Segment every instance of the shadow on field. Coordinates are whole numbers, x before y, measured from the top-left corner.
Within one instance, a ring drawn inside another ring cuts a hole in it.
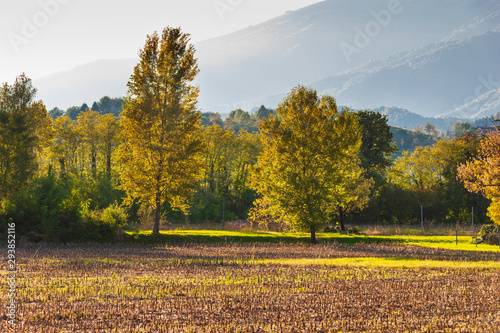
[[[138,231],[129,232],[130,238],[130,242],[141,244],[182,244],[195,243],[204,244],[237,243],[246,244],[253,243],[286,244],[303,243],[305,244],[310,243],[310,237],[305,234],[290,234],[266,232],[222,232],[207,231],[206,233],[200,232],[187,232],[181,231],[162,233],[155,235],[150,232]],[[347,237],[337,237],[333,234],[319,234],[318,241],[322,244],[334,244],[346,245],[367,244],[377,244],[390,243],[397,244],[403,242],[393,238],[381,236],[371,237],[364,235],[355,235]]]

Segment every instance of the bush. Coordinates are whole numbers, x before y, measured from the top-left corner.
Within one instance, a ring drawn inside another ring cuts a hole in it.
[[[490,224],[486,225],[483,225],[478,235],[478,236],[482,238],[485,243],[492,245],[498,245],[499,243],[500,229],[500,225],[496,224]]]
[[[90,206],[90,201],[88,201],[82,205],[82,209],[81,213],[84,220],[84,223],[88,238],[99,241],[111,241],[115,240],[121,228],[127,225],[128,219],[128,214],[124,208],[115,203],[102,210],[95,210],[91,211],[87,208]]]
[[[102,211],[101,218],[102,222],[109,225],[113,227],[121,228],[127,225],[128,219],[128,214],[124,208],[115,203],[114,203]]]
[[[0,210],[0,221],[4,227],[7,220],[16,223],[16,231],[19,236],[26,236],[33,241],[63,241],[74,240],[82,236],[81,232],[81,220],[79,214],[79,203],[80,199],[77,192],[73,190],[72,183],[57,179],[52,174],[35,179],[25,187],[19,190],[10,197],[2,201],[2,207]]]
[[[16,226],[16,232],[18,236],[24,236],[31,241],[66,242],[111,241],[115,239],[119,229],[127,224],[128,215],[125,209],[115,203],[102,210],[90,210],[93,202],[80,188],[81,180],[75,177],[67,177],[61,180],[51,174],[34,179],[28,184],[0,202],[0,231],[6,231],[7,223],[14,222]]]

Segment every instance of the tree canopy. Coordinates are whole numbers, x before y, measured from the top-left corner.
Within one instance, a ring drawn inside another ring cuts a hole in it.
[[[334,98],[329,96],[319,97],[316,91],[299,85],[278,105],[277,115],[263,121],[260,127],[263,137],[263,151],[254,170],[253,185],[269,205],[271,214],[284,221],[295,229],[311,232],[311,242],[316,243],[316,231],[328,222],[331,206],[330,197],[343,177],[339,176],[340,166],[347,159],[352,159],[357,156],[361,142],[357,118],[351,113],[338,111]]]
[[[488,209],[488,215],[495,224],[500,224],[500,132],[497,130],[488,133],[481,141],[480,155],[461,165],[458,170],[458,178],[463,181],[465,186],[469,191],[483,194],[487,198],[491,200],[492,202]]]
[[[51,121],[45,106],[42,101],[34,101],[36,90],[32,85],[31,80],[25,74],[18,76],[12,85],[5,83],[0,87],[0,195],[7,196],[24,184],[33,176],[38,166],[37,159],[43,148],[48,144],[51,134]]]

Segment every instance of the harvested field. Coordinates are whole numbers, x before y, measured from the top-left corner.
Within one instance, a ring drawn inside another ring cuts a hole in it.
[[[35,245],[24,245],[19,251],[17,282],[17,325],[20,332],[355,332],[498,332],[500,325],[500,260],[497,253],[458,251],[393,244],[323,245],[312,246],[303,244],[191,244],[162,247],[139,245]],[[377,267],[377,261],[390,259],[394,264],[390,267]],[[6,299],[7,280],[2,278],[2,298]],[[0,329],[3,333],[10,327],[4,317]],[[428,261],[440,262],[439,267],[425,267]],[[457,262],[462,263],[459,268],[452,266]],[[344,258],[341,265],[335,261]]]

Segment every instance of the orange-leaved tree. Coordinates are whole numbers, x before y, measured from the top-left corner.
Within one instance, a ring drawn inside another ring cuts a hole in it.
[[[500,131],[495,131],[490,132],[482,139],[481,144],[480,153],[478,156],[464,164],[460,165],[458,169],[458,178],[463,181],[466,188],[472,192],[482,193],[484,196],[492,201],[488,209],[488,215],[495,224],[500,224]]]

